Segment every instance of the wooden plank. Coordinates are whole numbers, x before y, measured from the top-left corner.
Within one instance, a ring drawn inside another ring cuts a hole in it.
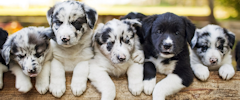
[[[194,79],[194,80],[193,84],[189,87],[182,90],[178,93],[167,97],[166,99],[169,100],[189,100],[187,99],[193,100],[197,99],[206,100],[228,100],[226,99],[236,100],[240,99],[240,72],[236,72],[236,74],[231,80],[227,81],[223,80],[218,76],[218,72],[211,72],[208,81],[204,82],[198,81],[200,80]],[[59,99],[52,96],[50,92],[45,93],[47,94],[41,95],[37,92],[35,88],[34,88],[30,91],[29,92],[24,94],[17,91],[15,87],[15,76],[13,75],[9,72],[5,73],[4,74],[4,87],[0,92],[0,99],[3,100],[45,100],[49,99],[50,100]],[[153,98],[150,96],[148,96],[143,93],[139,96],[134,96],[128,91],[127,82],[126,76],[123,76],[118,78],[116,77],[112,77],[113,80],[115,84],[117,91],[116,100],[150,100]],[[70,85],[72,73],[66,73],[66,79],[67,89],[65,93],[60,99],[65,100],[67,99],[72,100],[78,99],[83,100],[100,100],[100,93],[91,85],[89,81],[88,80],[87,89],[84,94],[79,97],[75,97],[72,93],[70,87]],[[165,75],[162,75],[158,74],[157,77],[157,81],[159,81],[165,77]],[[33,77],[31,82],[35,84],[35,80]]]

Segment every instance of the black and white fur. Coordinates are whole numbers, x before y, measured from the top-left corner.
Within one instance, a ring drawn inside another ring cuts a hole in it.
[[[140,95],[143,89],[143,67],[144,55],[139,42],[138,36],[136,35],[136,31],[135,26],[141,26],[141,23],[136,20],[130,20],[128,19],[124,20],[120,20],[114,19],[104,24],[100,23],[95,31],[93,39],[94,50],[95,56],[90,62],[90,69],[89,78],[92,84],[100,91],[102,96],[100,100],[114,100],[116,93],[115,85],[109,76],[115,76],[119,77],[121,75],[128,74],[128,83],[129,91],[134,95]]]
[[[147,16],[139,12],[131,12],[126,15],[121,17],[120,20],[129,19],[136,19],[141,22],[143,21],[143,19],[147,17]],[[144,43],[143,32],[141,28],[142,27],[136,26],[137,34],[139,37],[140,43],[143,44]]]
[[[235,35],[231,32],[217,25],[208,25],[200,29],[196,29],[195,34],[191,42],[192,51],[191,52],[191,66],[194,73],[197,78],[203,81],[207,80],[209,76],[209,70],[218,70],[220,75],[223,79],[228,80],[234,76],[235,72],[235,71],[232,65],[232,60],[231,51],[235,41]]]
[[[150,16],[143,20],[142,25],[143,23],[144,39],[144,43],[143,47],[145,56],[144,71],[144,93],[150,95],[153,91],[153,100],[164,100],[166,96],[173,94],[181,90],[182,88],[187,87],[192,83],[194,75],[193,74],[190,65],[190,61],[188,45],[192,38],[195,30],[195,26],[188,19],[184,17],[178,16],[172,13],[166,13],[159,15],[154,15]],[[156,84],[156,72],[167,75],[168,76]]]
[[[236,64],[237,71],[240,71],[240,42],[239,40],[235,48],[235,58],[237,65]]]
[[[5,61],[2,57],[1,52],[0,53],[0,89],[4,88],[3,87],[3,73],[8,71],[8,65],[6,65]],[[8,35],[8,33],[4,30],[1,28],[0,29],[0,50],[2,50],[3,45],[7,39]]]
[[[80,96],[86,89],[87,78],[89,71],[89,65],[88,61],[93,57],[93,52],[91,46],[91,38],[93,34],[93,29],[98,17],[97,12],[93,9],[86,5],[80,2],[76,1],[66,1],[55,4],[52,8],[48,10],[47,15],[47,19],[54,33],[49,35],[53,40],[51,40],[51,44],[53,48],[53,55],[54,57],[52,62],[51,73],[51,82],[49,88],[50,92],[56,97],[61,97],[64,93],[66,89],[66,85],[65,72],[73,71],[71,86],[72,93],[76,96]]]
[[[53,31],[49,28],[39,27],[28,27],[22,29],[14,34],[9,36],[7,40],[3,46],[3,48],[1,51],[3,57],[6,62],[6,64],[9,64],[9,68],[15,76],[16,78],[15,86],[18,90],[19,91],[25,93],[29,91],[32,87],[31,80],[30,82],[30,77],[36,77],[36,82],[35,86],[37,90],[40,94],[44,94],[47,92],[49,84],[50,68],[50,62],[52,58],[50,43],[50,39],[48,38],[46,34],[49,34]]]

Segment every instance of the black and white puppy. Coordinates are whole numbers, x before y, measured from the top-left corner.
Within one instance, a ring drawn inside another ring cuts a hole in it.
[[[120,20],[129,19],[136,19],[141,22],[143,21],[143,19],[147,17],[147,16],[139,12],[131,12],[126,15],[120,18]],[[143,32],[141,28],[142,27],[136,26],[137,34],[139,37],[140,43],[143,44],[144,42]]]
[[[90,69],[89,78],[92,84],[93,85],[100,91],[102,95],[101,100],[114,100],[114,99],[116,95],[116,91],[115,86],[109,75],[118,77],[121,75],[127,74],[128,76],[128,83],[129,91],[134,95],[140,95],[143,89],[143,67],[144,55],[139,42],[138,36],[136,35],[136,31],[135,27],[137,26],[141,26],[140,22],[136,20],[130,20],[128,19],[124,20],[120,20],[114,19],[104,24],[100,23],[97,28],[94,35],[93,39],[94,43],[93,42],[95,55],[94,57],[90,62]]]
[[[145,39],[143,47],[145,56],[144,71],[144,92],[149,95],[153,92],[153,100],[164,100],[166,96],[170,95],[179,91],[183,88],[188,86],[192,83],[194,75],[193,74],[190,65],[190,61],[188,44],[191,40],[194,34],[195,29],[195,25],[191,23],[188,19],[184,17],[178,16],[172,13],[165,13],[160,15],[154,15],[150,16],[143,20],[142,25],[143,23],[143,27],[144,35]],[[156,84],[156,72],[167,75],[168,76]]]
[[[47,92],[49,84],[50,68],[50,62],[52,57],[49,39],[46,34],[50,34],[52,32],[51,28],[37,27],[28,27],[22,29],[14,34],[9,36],[7,40],[3,46],[3,48],[1,51],[3,57],[6,62],[6,64],[9,64],[9,68],[16,77],[15,87],[21,92],[25,93],[29,91],[32,87],[31,80],[30,82],[30,77],[36,77],[36,82],[35,86],[37,90],[40,94],[44,94]]]
[[[7,72],[8,70],[8,68],[6,64],[4,59],[2,58],[1,53],[0,51],[0,89],[2,89],[3,85],[3,72]],[[4,30],[1,28],[0,29],[0,50],[2,50],[3,45],[7,39],[8,35],[8,33]]]
[[[240,71],[240,42],[239,40],[235,48],[235,58],[237,65],[236,64],[237,71]]]
[[[208,25],[200,29],[196,29],[195,34],[192,40],[191,45],[192,49],[191,54],[191,66],[194,73],[196,77],[203,81],[207,80],[209,76],[209,70],[218,70],[220,75],[223,79],[228,80],[234,76],[235,72],[235,71],[232,65],[232,60],[231,51],[235,41],[235,35],[231,32],[217,25]]]
[[[51,71],[51,82],[49,88],[50,92],[56,97],[61,97],[64,93],[66,89],[65,71],[73,71],[71,86],[72,93],[76,96],[80,96],[86,89],[87,78],[89,71],[89,66],[88,61],[93,57],[93,53],[91,45],[91,38],[93,35],[93,29],[98,17],[97,12],[93,9],[86,5],[80,2],[76,1],[66,1],[55,4],[56,5],[47,11],[47,19],[54,33],[55,34],[49,35],[53,40],[51,40],[51,44],[53,48],[53,55],[54,57],[52,62]]]

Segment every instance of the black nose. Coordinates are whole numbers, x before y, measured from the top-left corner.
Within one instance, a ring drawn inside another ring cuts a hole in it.
[[[124,56],[117,56],[118,60],[122,62],[123,61],[126,59]]]
[[[36,68],[32,68],[34,69],[29,70],[29,73],[36,73]]]
[[[62,42],[68,42],[70,39],[64,37],[63,39],[62,37]]]
[[[166,49],[166,50],[171,48],[172,46],[172,44],[168,44],[170,43],[166,44],[163,45],[164,49]]]

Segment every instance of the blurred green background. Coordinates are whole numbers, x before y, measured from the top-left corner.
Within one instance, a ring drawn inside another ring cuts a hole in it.
[[[140,12],[147,15],[159,14],[167,12],[171,12],[181,16],[185,16],[189,18],[198,28],[200,28],[208,24],[218,24],[221,26],[226,28],[236,34],[236,40],[240,40],[240,0],[76,0],[83,2],[91,7],[96,9],[99,15],[98,23],[104,23],[114,18],[118,18],[132,11],[136,12]],[[31,26],[44,26],[48,27],[49,26],[46,19],[46,14],[47,10],[55,4],[55,3],[64,1],[66,0],[0,0],[0,27],[6,30],[11,34],[19,30],[24,27]],[[235,65],[235,62],[232,63]]]

